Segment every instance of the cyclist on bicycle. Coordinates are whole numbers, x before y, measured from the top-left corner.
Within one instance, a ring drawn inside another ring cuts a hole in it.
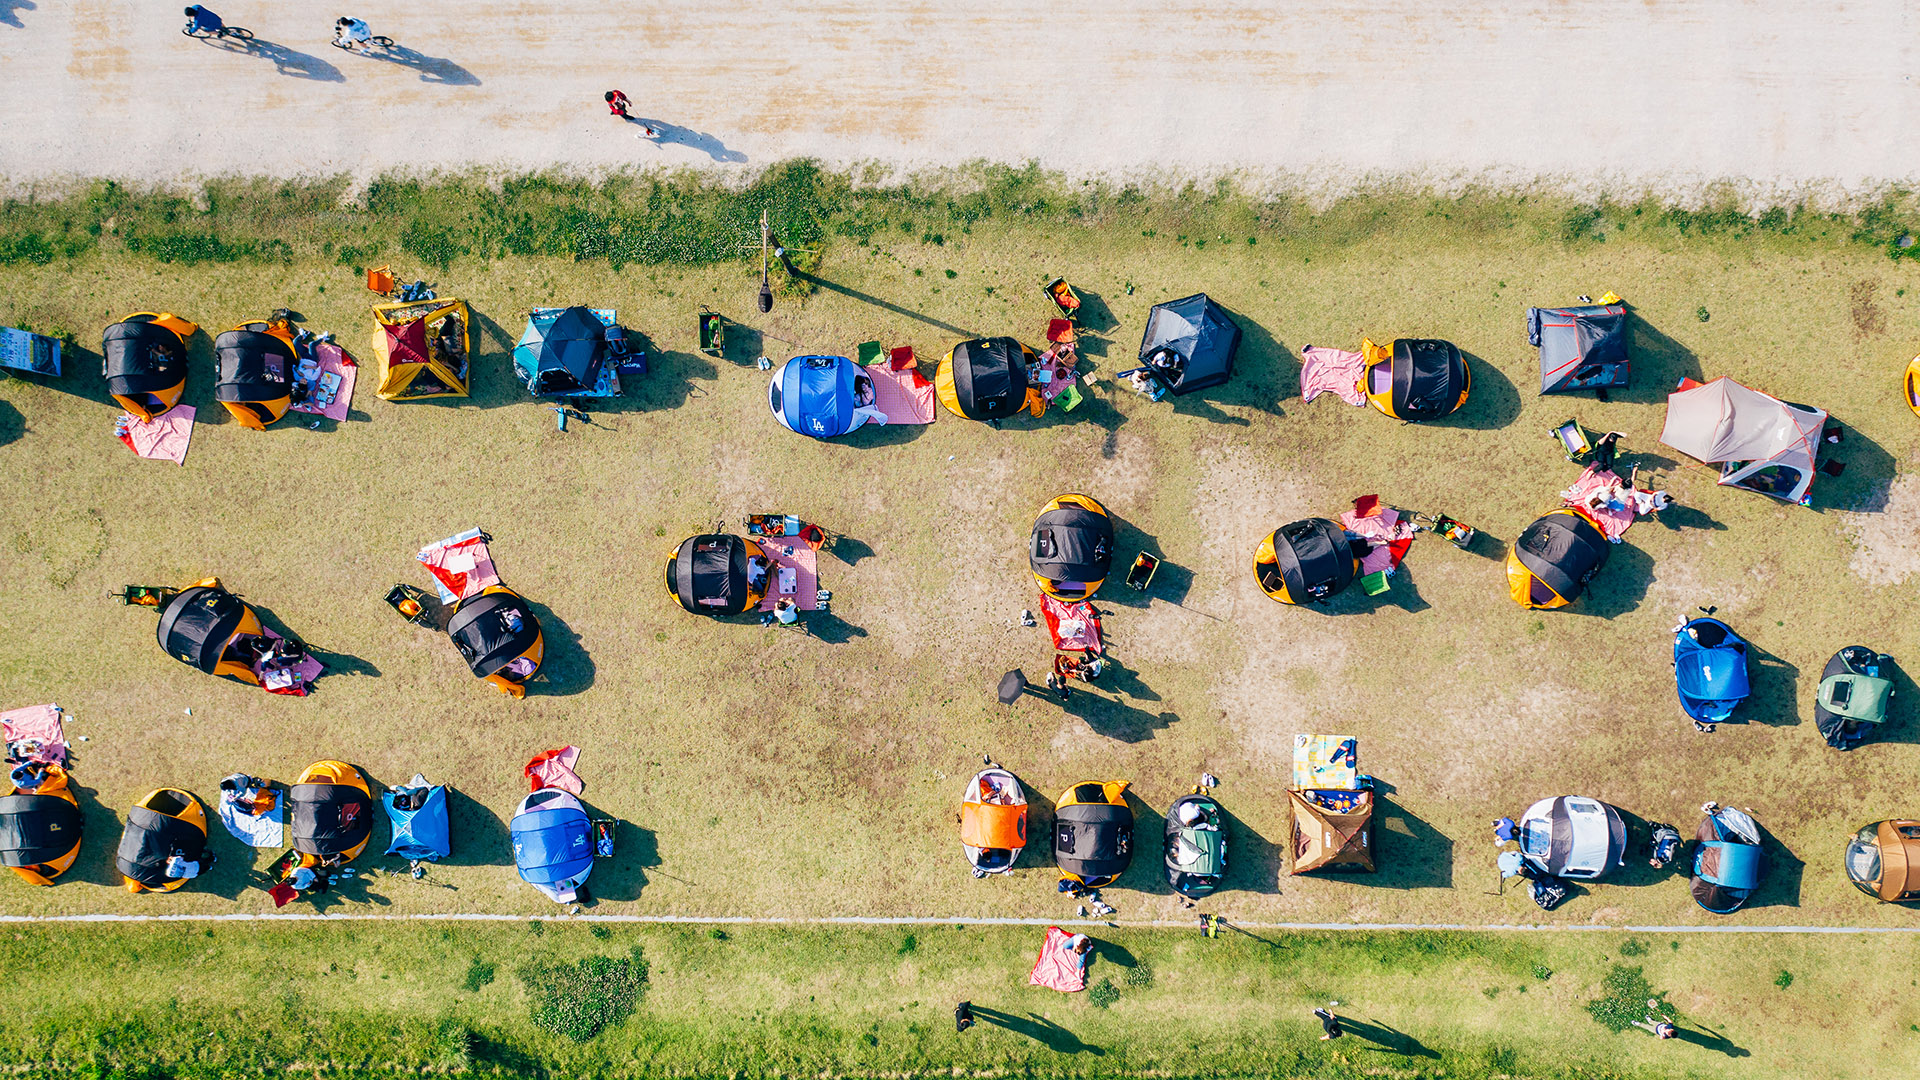
[[[355,18],[342,16],[336,20],[336,35],[335,43],[350,50],[366,45],[371,37],[368,25],[362,20]]]
[[[193,33],[204,33],[217,34],[225,29],[225,24],[220,16],[201,5],[194,5],[185,8],[184,13],[189,19],[188,30]]]

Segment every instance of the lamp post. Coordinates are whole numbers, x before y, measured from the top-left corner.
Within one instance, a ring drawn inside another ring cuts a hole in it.
[[[771,235],[767,212],[763,207],[762,220],[763,275],[757,298],[758,310],[762,313],[769,313],[773,306],[773,297],[769,281],[769,250]]]

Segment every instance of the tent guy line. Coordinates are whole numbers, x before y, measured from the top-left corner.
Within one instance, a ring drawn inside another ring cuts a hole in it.
[[[777,916],[569,915],[550,916],[474,913],[370,914],[270,913],[196,914],[101,914],[65,915],[0,915],[0,924],[79,923],[252,922],[277,923],[361,921],[404,922],[537,922],[620,923],[657,925],[880,926],[1092,926],[1126,929],[1195,928],[1194,920],[1117,920],[1010,917],[862,916],[781,917]],[[1435,931],[1490,932],[1592,932],[1686,934],[1816,934],[1903,935],[1920,934],[1920,926],[1875,927],[1766,925],[1747,926],[1683,925],[1360,923],[1223,922],[1227,928],[1313,932],[1404,932]]]

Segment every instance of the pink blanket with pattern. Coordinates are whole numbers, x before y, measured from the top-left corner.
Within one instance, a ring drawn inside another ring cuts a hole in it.
[[[1359,381],[1364,371],[1364,358],[1361,353],[1322,347],[1311,346],[1303,350],[1303,364],[1301,372],[1301,387],[1304,401],[1309,402],[1322,393],[1332,392],[1351,405],[1365,405],[1366,398],[1359,388]]]
[[[434,577],[443,603],[452,604],[478,593],[500,581],[491,559],[486,536],[481,529],[473,529],[424,548],[417,555],[417,560],[425,566]]]
[[[324,416],[335,421],[343,421],[347,419],[356,382],[357,364],[338,344],[326,342],[315,347],[314,352],[320,371],[307,400],[291,406],[292,410]],[[317,398],[326,391],[324,387],[334,382],[329,376],[338,376],[337,385],[333,385],[332,396],[323,408]]]
[[[51,764],[64,764],[68,753],[68,745],[64,737],[61,708],[54,703],[11,710],[0,715],[0,729],[4,729],[4,741],[8,744],[22,744],[17,748],[23,755],[25,760]]]
[[[118,437],[141,458],[170,461],[183,466],[189,446],[196,411],[192,406],[176,405],[152,421],[143,422],[129,414],[122,414],[118,425],[123,431]]]
[[[882,365],[875,365],[864,370],[873,379],[875,392],[875,407],[885,414],[889,425],[921,425],[933,423],[936,417],[934,384],[923,378],[913,369],[897,371]]]
[[[771,611],[778,600],[784,596],[791,597],[799,610],[814,610],[818,609],[817,552],[796,536],[754,537],[773,563],[768,590],[757,610]]]
[[[1589,464],[1574,485],[1561,493],[1563,505],[1581,510],[1588,514],[1610,541],[1618,543],[1636,518],[1631,489],[1616,473]]]
[[[1029,976],[1029,983],[1067,993],[1082,991],[1086,986],[1084,959],[1069,948],[1067,943],[1073,935],[1058,927],[1048,927],[1042,947]]]

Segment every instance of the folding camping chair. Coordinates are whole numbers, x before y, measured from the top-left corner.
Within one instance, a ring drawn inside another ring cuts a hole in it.
[[[1081,300],[1068,282],[1063,278],[1055,278],[1044,286],[1043,290],[1058,308],[1064,318],[1077,325],[1081,306]]]
[[[1593,447],[1589,436],[1576,417],[1570,419],[1550,429],[1550,433],[1561,443],[1565,457],[1570,463],[1579,464],[1592,452]]]
[[[369,291],[373,292],[383,297],[391,298],[396,290],[397,282],[389,267],[384,265],[376,268],[371,268],[366,271],[366,285]]]
[[[1156,557],[1146,552],[1141,552],[1136,557],[1129,569],[1124,583],[1137,591],[1146,591],[1161,561]]]
[[[699,350],[706,355],[719,357],[723,354],[724,344],[724,319],[719,313],[703,308],[699,316]]]
[[[429,599],[425,591],[411,585],[402,583],[393,585],[383,599],[398,613],[410,623],[431,629],[438,629],[436,622],[428,607]]]
[[[122,592],[109,595],[122,599],[124,604],[132,606],[163,607],[181,592],[175,588],[126,585]]]

